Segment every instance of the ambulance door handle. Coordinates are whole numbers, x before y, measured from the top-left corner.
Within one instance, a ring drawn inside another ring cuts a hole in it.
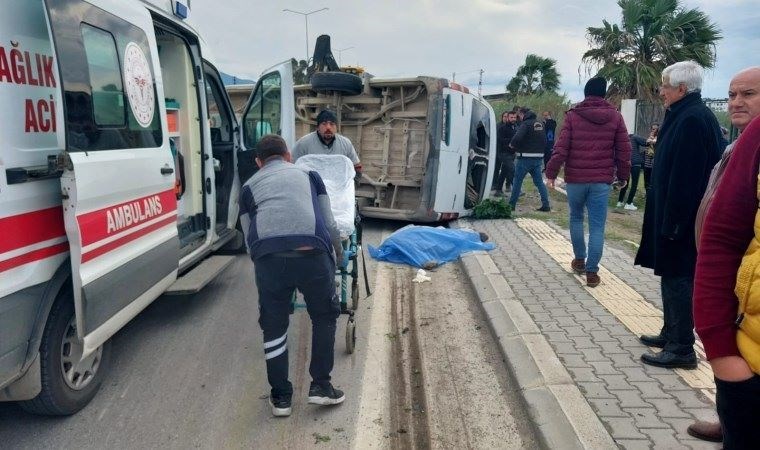
[[[461,173],[462,165],[462,163],[463,159],[461,154],[459,155],[458,168],[458,173]]]
[[[174,173],[174,169],[166,165],[160,169],[161,174],[166,175],[168,175]]]

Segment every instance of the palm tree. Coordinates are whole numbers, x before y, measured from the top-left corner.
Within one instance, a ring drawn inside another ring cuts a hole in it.
[[[520,95],[531,95],[535,93],[556,92],[560,85],[559,78],[559,73],[556,68],[556,60],[550,58],[546,58],[533,54],[528,54],[524,64],[519,67],[515,75],[509,82],[506,87],[508,96],[513,97]]]
[[[636,98],[650,100],[656,97],[662,71],[667,66],[679,61],[692,60],[706,68],[713,68],[715,61],[716,42],[722,37],[716,24],[712,23],[707,15],[697,9],[686,9],[676,0],[619,0],[618,4],[622,10],[622,20],[620,25],[603,20],[603,27],[587,27],[587,38],[591,49],[584,53],[582,60],[589,73],[596,70],[610,81],[608,95],[618,98]]]

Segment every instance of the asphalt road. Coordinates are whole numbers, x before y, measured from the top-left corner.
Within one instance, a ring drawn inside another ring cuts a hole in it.
[[[468,367],[479,366],[489,379],[503,379],[472,404],[462,406],[458,415],[456,404],[472,403],[470,398],[451,398],[439,420],[424,411],[411,419],[403,416],[413,410],[415,402],[437,397],[431,380],[447,378],[446,373],[461,372],[449,359],[438,365],[432,357],[425,362],[420,352],[434,353],[430,339],[414,336],[415,361],[394,343],[402,340],[392,314],[399,315],[396,291],[400,291],[393,278],[411,280],[414,270],[367,261],[370,283],[380,293],[362,301],[357,312],[357,350],[349,356],[345,351],[345,315],[339,319],[333,382],[347,393],[345,404],[330,408],[307,405],[310,322],[304,309],[297,309],[291,320],[289,335],[291,381],[294,385],[293,416],[285,419],[272,417],[267,400],[268,392],[252,270],[252,262],[243,254],[217,279],[194,297],[160,297],[113,338],[110,373],[95,399],[83,410],[71,417],[40,417],[27,414],[13,403],[0,403],[0,448],[306,448],[346,448],[437,447],[446,442],[474,448],[486,442],[442,438],[448,416],[457,421],[458,431],[491,429],[495,414],[472,414],[489,401],[499,402],[498,415],[506,421],[500,429],[513,438],[511,448],[532,447],[527,424],[512,396],[502,362],[493,357],[495,347],[475,311],[466,328],[481,330],[468,338],[471,346],[486,348],[482,361],[463,361]],[[387,235],[404,224],[389,222],[367,222],[363,243],[376,245]],[[426,370],[424,392],[398,388],[398,372],[418,374]],[[437,279],[439,287],[432,291],[438,296],[452,288],[450,277],[461,277],[460,271],[448,272]],[[469,297],[466,284],[459,278],[454,290],[461,297]],[[409,440],[406,428],[416,427],[414,440]],[[447,326],[435,331],[442,334],[453,327]]]

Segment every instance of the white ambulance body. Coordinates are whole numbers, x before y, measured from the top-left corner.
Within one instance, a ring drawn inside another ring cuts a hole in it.
[[[190,13],[182,1],[67,0],[0,0],[0,180],[0,401],[20,401],[24,409],[43,414],[72,414],[87,404],[101,384],[108,362],[108,339],[162,293],[194,293],[224,267],[230,257],[208,256],[220,248],[235,250],[245,246],[237,227],[239,181],[253,174],[251,151],[241,144],[238,126],[219,74],[207,58],[205,44],[184,18]],[[265,72],[249,106],[251,117],[264,113],[291,146],[294,134],[292,76],[289,62]]]

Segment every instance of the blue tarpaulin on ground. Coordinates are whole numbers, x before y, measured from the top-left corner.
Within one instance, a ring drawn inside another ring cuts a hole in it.
[[[441,227],[433,227],[409,225],[396,231],[383,241],[379,247],[368,246],[369,253],[374,258],[381,261],[406,264],[422,268],[430,268],[457,259],[462,253],[477,250],[491,250],[495,248],[495,244],[488,242],[481,242],[479,233],[468,229],[449,229]]]

